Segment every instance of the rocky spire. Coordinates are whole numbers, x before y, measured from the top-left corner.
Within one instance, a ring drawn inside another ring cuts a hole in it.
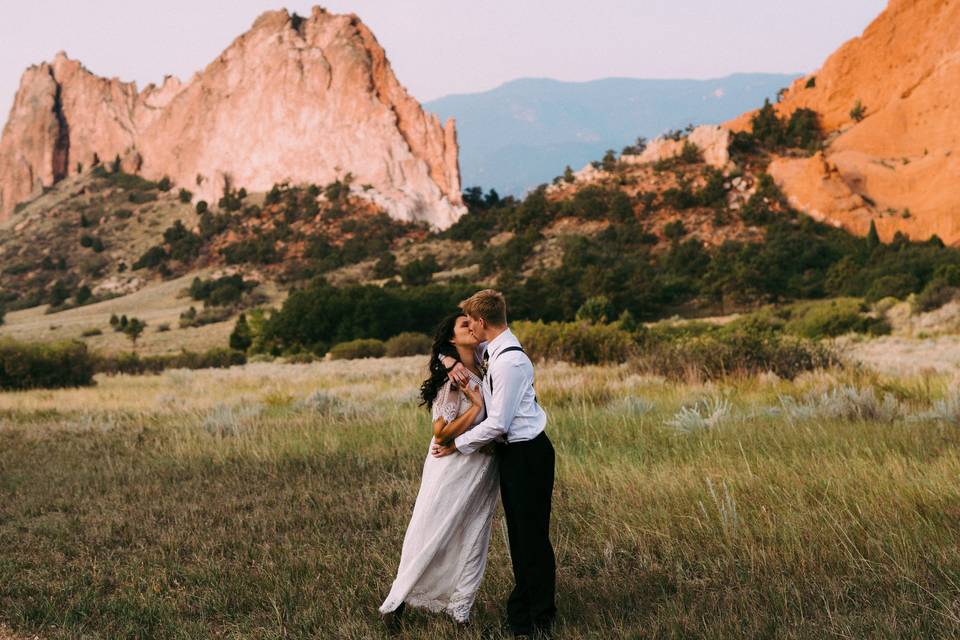
[[[151,84],[139,92],[135,84],[97,77],[61,51],[52,62],[30,67],[24,74],[0,142],[0,218],[10,216],[15,204],[58,180],[81,164],[88,169],[95,157],[108,160],[120,155],[129,168],[139,165],[141,174],[152,180],[166,175],[201,198],[215,201],[227,184],[253,191],[267,190],[278,181],[327,183],[351,172],[356,186],[398,219],[423,220],[445,228],[463,213],[454,121],[442,125],[413,99],[395,77],[384,51],[368,28],[355,15],[335,15],[315,6],[308,18],[289,14],[286,10],[266,12],[256,19],[251,29],[234,40],[213,62],[185,83],[168,76],[160,87]]]

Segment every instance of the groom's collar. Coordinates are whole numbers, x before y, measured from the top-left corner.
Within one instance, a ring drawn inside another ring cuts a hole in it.
[[[494,339],[487,343],[486,351],[491,362],[498,352],[508,346],[520,344],[508,327]]]

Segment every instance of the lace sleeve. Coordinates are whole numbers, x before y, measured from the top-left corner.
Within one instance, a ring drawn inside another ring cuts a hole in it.
[[[455,391],[451,392],[451,383],[443,384],[433,404],[432,420],[436,420],[441,417],[445,419],[447,423],[452,422],[459,414],[459,393]]]

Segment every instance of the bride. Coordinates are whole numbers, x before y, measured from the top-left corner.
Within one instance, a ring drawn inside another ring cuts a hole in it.
[[[397,629],[405,604],[433,611],[444,611],[460,623],[466,623],[486,566],[492,519],[496,507],[499,484],[495,457],[487,450],[484,455],[452,455],[438,458],[430,455],[429,446],[423,468],[421,485],[403,543],[398,572],[389,594],[379,610],[388,628]],[[469,330],[467,317],[460,311],[446,318],[437,329],[430,359],[430,376],[421,386],[421,402],[433,410],[433,442],[448,442],[480,422],[485,417],[475,352],[479,341]],[[451,383],[439,358],[444,355],[453,356],[467,368],[470,380],[461,386]]]

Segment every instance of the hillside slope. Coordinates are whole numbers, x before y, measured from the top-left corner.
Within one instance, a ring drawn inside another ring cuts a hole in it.
[[[893,0],[862,34],[843,45],[816,72],[797,80],[775,108],[785,116],[802,107],[816,111],[829,140],[822,154],[807,158],[780,158],[774,160],[769,169],[794,206],[822,219],[864,235],[873,221],[882,239],[889,240],[899,230],[920,241],[935,234],[948,243],[960,243],[960,154],[960,126],[960,3],[940,0]],[[747,129],[752,113],[745,114],[728,124],[737,131]]]

